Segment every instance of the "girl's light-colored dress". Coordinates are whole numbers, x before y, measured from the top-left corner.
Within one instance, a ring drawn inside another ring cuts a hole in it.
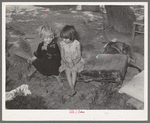
[[[60,42],[61,48],[64,48],[65,53],[64,56],[67,61],[68,62],[76,59],[77,55],[77,47],[81,45],[80,44],[77,40],[74,40],[74,41],[70,47],[69,44],[67,44],[63,41]],[[61,60],[61,65],[59,69],[60,73],[61,72],[65,70],[73,71],[80,72],[82,71],[84,67],[84,63],[85,63],[83,58],[81,56],[81,60],[72,68],[68,68],[66,64]]]

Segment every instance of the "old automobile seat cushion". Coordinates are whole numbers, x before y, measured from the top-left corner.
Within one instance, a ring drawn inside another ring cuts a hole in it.
[[[109,74],[114,74],[114,72],[118,74],[121,80],[121,82],[124,78],[127,70],[128,64],[128,57],[126,55],[120,54],[98,54],[96,58],[95,56],[95,59],[93,59],[95,63],[93,67],[91,68],[85,68],[84,71],[81,72],[82,76],[85,75],[85,76],[87,75],[93,77],[93,76],[96,77],[100,78],[101,76],[104,79],[117,79],[118,76],[115,77],[117,78],[111,77],[113,76]],[[93,73],[97,74],[101,74],[96,76],[95,76]],[[91,73],[93,74],[90,74]]]

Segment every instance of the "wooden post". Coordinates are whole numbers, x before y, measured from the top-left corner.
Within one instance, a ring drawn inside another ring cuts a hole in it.
[[[133,23],[132,36],[132,43],[135,37],[135,33],[143,33],[143,34],[145,33],[138,30],[136,30],[136,26],[143,26],[144,28],[144,23],[134,22]]]
[[[135,37],[135,29],[136,25],[137,24],[133,23],[132,36],[132,43]]]

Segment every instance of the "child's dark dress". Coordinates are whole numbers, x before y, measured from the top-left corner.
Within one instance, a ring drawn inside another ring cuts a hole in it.
[[[61,64],[61,62],[60,64],[61,60],[60,51],[56,42],[56,41],[53,40],[53,41],[48,44],[47,46],[47,50],[42,50],[42,46],[44,45],[44,42],[40,43],[37,50],[37,51],[33,54],[38,58],[32,63],[35,68],[42,74],[48,76],[54,75],[58,76],[59,72],[59,68]]]

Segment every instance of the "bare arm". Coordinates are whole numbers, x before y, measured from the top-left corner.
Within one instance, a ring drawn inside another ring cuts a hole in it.
[[[34,61],[38,58],[35,56],[32,57],[27,59],[27,62],[32,64],[33,62]]]
[[[81,52],[80,45],[78,45],[77,48],[77,56],[75,60],[73,60],[74,65],[78,63],[81,59]]]
[[[59,49],[61,52],[61,47],[59,39],[57,42],[56,42]]]
[[[60,48],[61,50],[60,49],[61,53],[61,58],[66,64],[67,62],[67,61],[64,56],[65,54],[64,48],[63,47]]]
[[[41,52],[42,44],[41,42],[38,46],[37,50],[38,51],[34,52],[34,56],[38,58],[42,58],[43,56]]]

